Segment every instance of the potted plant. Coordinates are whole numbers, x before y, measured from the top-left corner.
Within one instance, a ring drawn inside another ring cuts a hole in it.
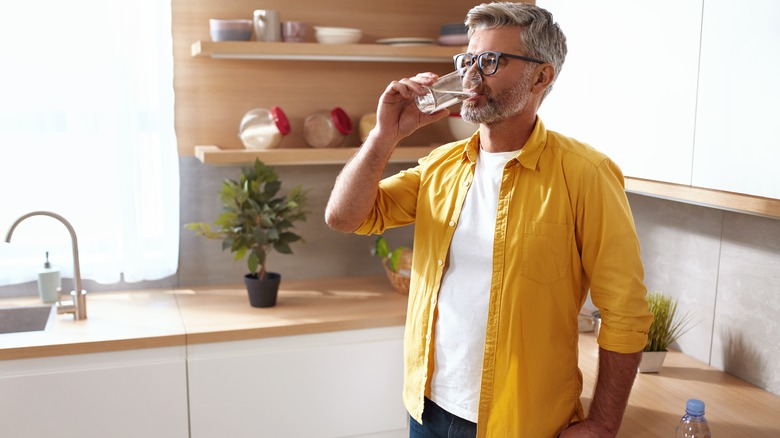
[[[649,330],[647,343],[642,355],[639,371],[644,373],[651,372],[659,372],[661,368],[667,352],[668,346],[673,343],[691,328],[691,315],[687,313],[679,318],[677,314],[677,300],[661,292],[657,291],[649,293],[647,297],[649,309],[654,317]]]
[[[382,258],[382,264],[389,280],[397,292],[406,295],[409,293],[411,269],[412,250],[407,247],[398,247],[391,251],[385,238],[380,236],[375,240],[374,255]]]
[[[246,258],[249,273],[244,277],[252,307],[270,307],[275,306],[281,274],[266,271],[267,256],[274,251],[284,254],[292,254],[290,244],[302,239],[299,235],[291,231],[295,222],[305,220],[307,214],[305,210],[306,194],[298,185],[284,196],[277,196],[282,185],[275,170],[257,159],[252,167],[243,168],[239,180],[227,179],[223,182],[222,188],[219,196],[223,204],[223,212],[212,225],[202,222],[186,224],[186,228],[210,239],[221,239],[223,250],[228,249],[235,254],[235,260]]]

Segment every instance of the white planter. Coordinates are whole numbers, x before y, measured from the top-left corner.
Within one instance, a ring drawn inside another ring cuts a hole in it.
[[[641,361],[639,365],[638,371],[641,373],[656,373],[660,371],[662,367],[667,351],[655,351],[653,352],[642,352],[642,356]]]

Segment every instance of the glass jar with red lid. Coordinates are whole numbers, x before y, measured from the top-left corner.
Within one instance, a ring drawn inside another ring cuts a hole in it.
[[[241,121],[239,131],[239,136],[247,149],[268,149],[275,148],[279,146],[284,136],[288,135],[291,131],[290,123],[282,109],[278,105],[269,109],[259,108],[253,109],[246,113]]]
[[[315,148],[332,148],[341,146],[348,135],[352,133],[353,127],[350,118],[342,108],[337,107],[330,110],[320,110],[306,117],[304,121],[303,133],[305,144]]]

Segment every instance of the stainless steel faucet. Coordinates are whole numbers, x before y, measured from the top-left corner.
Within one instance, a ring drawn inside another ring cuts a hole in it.
[[[72,300],[67,302],[57,301],[57,314],[72,313],[75,320],[83,320],[87,318],[86,305],[86,291],[82,289],[82,282],[80,273],[78,249],[77,237],[74,229],[70,223],[63,217],[55,213],[47,211],[35,211],[26,214],[17,219],[10,228],[6,236],[5,241],[10,243],[11,238],[15,229],[21,222],[30,217],[39,215],[48,216],[58,220],[65,226],[70,234],[72,244],[73,262],[73,270],[75,290],[71,291]]]

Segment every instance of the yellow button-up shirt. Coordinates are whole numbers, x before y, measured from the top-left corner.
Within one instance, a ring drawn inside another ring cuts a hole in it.
[[[594,304],[600,309],[602,321],[598,342],[605,349],[621,353],[642,351],[652,317],[648,310],[637,236],[625,193],[622,172],[607,156],[580,142],[546,129],[539,118],[532,135],[515,157],[505,165],[501,179],[494,235],[492,275],[478,414],[478,437],[554,437],[571,422],[585,418],[581,404],[582,377],[578,368],[578,314],[589,290]],[[479,132],[470,139],[441,146],[419,161],[417,166],[382,180],[374,209],[356,232],[362,234],[378,234],[389,228],[415,223],[412,271],[404,345],[405,366],[403,400],[411,415],[421,423],[424,397],[428,392],[434,365],[432,350],[438,293],[447,264],[448,251],[468,188],[472,182],[479,145]]]

